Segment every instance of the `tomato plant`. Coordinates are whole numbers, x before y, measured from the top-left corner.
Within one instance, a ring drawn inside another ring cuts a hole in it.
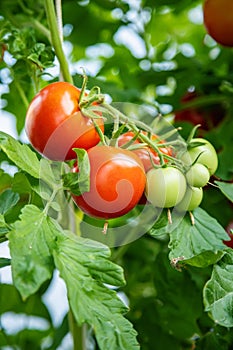
[[[108,1],[0,0],[0,91],[1,95],[0,130],[0,347],[4,349],[24,349],[121,350],[194,350],[231,350],[233,341],[232,293],[233,250],[229,248],[231,237],[226,229],[232,220],[233,184],[232,152],[233,106],[232,50],[211,40],[203,22],[203,0],[181,1],[166,0],[124,1]],[[217,16],[209,16],[216,30],[220,30],[220,18],[229,4],[221,1],[222,7]],[[28,123],[27,111],[36,118]],[[202,128],[190,130],[195,125],[200,123]],[[200,135],[210,141],[217,152]],[[145,199],[144,186],[150,200]],[[25,125],[29,137],[24,134]],[[187,162],[183,153],[190,157]]]
[[[186,181],[185,177],[181,171],[176,168],[168,166],[164,168],[152,169],[147,173],[146,196],[149,201],[155,206],[158,207],[167,208],[172,207],[178,204],[182,199],[186,191]]]
[[[68,160],[76,158],[76,155],[72,148],[82,148],[87,149],[96,145],[100,140],[99,134],[96,130],[93,119],[87,117],[82,114],[79,103],[81,90],[66,82],[57,82],[48,85],[39,92],[33,99],[27,111],[25,126],[28,137],[33,147],[43,155],[52,160]],[[95,122],[103,131],[104,127],[103,120],[97,116]]]
[[[90,174],[90,191],[86,192],[79,196],[73,196],[73,199],[80,209],[89,215],[94,217],[107,219],[121,216],[127,213],[136,206],[142,195],[145,187],[146,179],[142,163],[138,157],[131,151],[103,145],[94,147],[88,150],[88,155],[91,169]],[[73,171],[77,171],[77,167],[75,167]]]
[[[203,9],[204,19],[204,23],[209,34],[215,41],[222,45],[232,47],[233,45],[233,28],[232,19],[231,15],[233,11],[233,5],[231,1],[225,0],[205,0]]]

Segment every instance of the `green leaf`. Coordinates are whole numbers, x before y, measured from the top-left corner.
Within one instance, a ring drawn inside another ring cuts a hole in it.
[[[217,181],[215,181],[215,182],[218,186],[222,193],[232,202],[233,202],[233,183],[228,183]]]
[[[70,190],[73,194],[78,195],[79,195],[85,192],[88,192],[90,188],[90,165],[88,156],[87,152],[83,149],[74,148],[75,153],[76,152],[78,160],[78,172],[74,172],[65,174],[63,176],[63,184],[66,189]]]
[[[62,164],[61,162],[53,162],[47,159],[43,158],[40,161],[39,178],[43,180],[52,186],[52,188],[55,183],[60,183],[61,181],[60,177]]]
[[[5,235],[9,230],[6,222],[5,221],[4,215],[0,214],[0,237],[5,236]]]
[[[173,263],[183,261],[191,265],[199,267],[204,267],[213,264],[221,258],[222,252],[225,248],[222,240],[229,240],[229,237],[224,229],[217,221],[201,208],[198,208],[193,211],[194,222],[196,223],[193,224],[188,214],[183,217],[175,216],[171,225],[169,225],[168,230],[170,233],[170,240],[169,247],[171,250],[169,256]]]
[[[80,325],[85,322],[92,326],[95,332],[100,349],[123,350],[139,349],[136,339],[136,333],[129,321],[124,318],[122,314],[126,312],[127,308],[117,297],[116,292],[104,285],[105,283],[117,286],[123,284],[124,280],[121,268],[113,263],[107,260],[110,254],[109,249],[99,243],[78,237],[68,232],[66,236],[60,235],[57,240],[57,247],[54,253],[55,264],[66,283],[71,307],[77,322]]]
[[[42,283],[51,278],[53,270],[53,263],[50,252],[50,248],[52,245],[53,235],[52,237],[50,226],[44,213],[39,210],[35,205],[25,205],[20,216],[20,220],[15,222],[13,229],[8,235],[9,241],[10,251],[12,259],[12,272],[14,283],[24,299],[28,298],[32,294],[36,292],[42,284]]]
[[[11,265],[11,259],[5,258],[0,258],[0,268],[4,268],[3,267]]]
[[[11,187],[12,179],[10,175],[6,173],[1,169],[0,170],[0,192],[4,191],[7,188]]]
[[[35,178],[39,178],[39,175],[40,163],[35,153],[26,145],[19,142],[12,137],[2,132],[0,132],[0,147],[9,158],[11,160],[17,165],[20,169],[25,171]]]
[[[0,214],[4,214],[8,212],[10,209],[16,205],[20,198],[19,194],[14,192],[10,189],[8,189],[6,190],[0,194]]]
[[[159,216],[158,220],[156,220],[156,221],[153,226],[152,226],[148,232],[148,234],[152,236],[154,238],[161,237],[159,236],[166,235],[168,232],[168,228],[167,230],[168,222],[168,217],[167,210],[163,210]],[[156,211],[156,208],[155,209]]]
[[[226,253],[220,261],[214,266],[211,278],[206,284],[203,292],[204,298],[205,310],[210,313],[215,322],[225,327],[233,327],[233,316],[232,312],[233,296],[232,280],[233,268],[233,250],[229,248],[230,249],[226,249]]]
[[[26,172],[33,177],[37,179],[41,179],[53,187],[54,183],[60,181],[60,177],[59,177],[61,169],[61,164],[57,162],[52,163],[52,162],[44,158],[39,161],[37,157],[35,152],[31,150],[29,146],[25,144],[21,144],[20,142],[16,140],[12,137],[0,131],[0,147],[13,163],[20,169]]]
[[[31,185],[27,177],[24,173],[20,172],[17,172],[14,176],[12,183],[12,190],[20,194],[30,193],[32,190]]]

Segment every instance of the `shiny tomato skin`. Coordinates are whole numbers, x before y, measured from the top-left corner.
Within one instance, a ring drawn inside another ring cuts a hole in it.
[[[197,187],[204,187],[208,182],[210,178],[210,174],[208,168],[204,165],[200,163],[195,163],[195,164],[191,166],[189,170],[187,171],[185,175],[188,183],[190,186]]]
[[[131,151],[104,145],[100,145],[87,150],[90,163],[90,191],[86,192],[79,196],[72,195],[74,201],[81,210],[88,215],[93,217],[109,219],[119,217],[127,213],[137,205],[143,193],[146,182],[146,177],[143,165],[139,158]],[[74,170],[77,171],[77,166]]]
[[[190,145],[194,144],[198,142],[203,143],[202,145],[190,148],[185,154],[181,156],[183,162],[187,165],[191,165],[194,162],[201,164],[208,168],[210,175],[213,175],[217,169],[218,165],[218,157],[214,147],[213,146],[210,142],[203,138],[193,138],[191,142],[190,141]]]
[[[157,153],[152,148],[148,147],[144,146],[146,147],[139,148],[131,151],[134,152],[140,158],[143,164],[146,173],[147,172],[153,168],[153,163],[158,165],[159,163],[160,165],[160,159]],[[118,139],[118,146],[120,147],[127,143],[128,142],[134,137],[134,133],[130,131],[121,135]],[[171,156],[172,156],[172,152],[171,148],[167,147],[160,147],[160,151],[164,154]],[[139,144],[142,142],[138,139],[134,140],[133,144]],[[152,140],[154,140],[158,139],[157,135],[152,135]],[[163,143],[163,141],[158,141],[158,143]],[[165,161],[166,163],[166,158]]]
[[[205,0],[203,8],[204,22],[206,28],[209,35],[218,43],[224,46],[233,47],[233,23],[232,19],[233,9],[233,2],[230,0]]]
[[[176,207],[176,210],[180,212],[191,211],[192,211],[200,205],[203,198],[203,189],[201,188],[188,186],[185,194],[182,200],[178,204]]]
[[[166,208],[174,207],[176,205],[182,200],[185,194],[187,187],[186,180],[184,174],[178,169],[169,165],[168,167],[164,168],[151,169],[146,175],[147,176],[147,180],[145,192],[148,201],[152,203],[155,207]]]
[[[30,104],[26,116],[25,129],[30,142],[37,151],[49,159],[61,161],[68,160],[76,158],[76,155],[72,148],[81,148],[88,149],[96,145],[100,140],[99,136],[94,126],[92,119],[85,117],[81,112],[79,106],[80,89],[66,82],[57,82],[48,85],[39,92],[34,98]],[[95,121],[103,131],[104,129],[103,120],[100,118]]]

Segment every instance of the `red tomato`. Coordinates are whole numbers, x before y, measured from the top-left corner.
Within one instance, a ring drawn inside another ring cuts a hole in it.
[[[233,232],[232,234],[233,230],[233,220],[231,221],[230,221],[226,228],[226,232],[228,233],[230,240],[228,241],[223,241],[223,243],[227,246],[231,248],[233,248]]]
[[[175,111],[175,123],[186,122],[194,125],[201,124],[200,130],[210,130],[219,124],[223,118],[225,113],[223,106],[220,104],[215,104],[208,106],[187,108],[183,108],[180,110]],[[185,103],[193,101],[197,98],[201,96],[200,94],[195,91],[189,91],[184,94],[181,100],[181,105],[185,106]]]
[[[107,219],[121,216],[127,213],[136,206],[143,193],[146,182],[146,178],[142,163],[138,157],[131,151],[104,145],[100,145],[87,150],[90,162],[90,191],[78,196],[73,195],[73,199],[77,205],[82,211],[90,216]],[[74,167],[73,171],[78,171],[77,167]]]
[[[158,155],[156,151],[155,151],[151,148],[146,146],[141,148],[133,150],[132,152],[134,152],[141,160],[143,164],[146,173],[147,172],[154,166],[152,165],[151,158],[155,164],[160,164],[160,160]],[[134,136],[133,132],[129,131],[121,135],[118,139],[118,144],[120,148],[122,146],[131,140]],[[160,151],[165,154],[171,156],[172,156],[172,152],[171,148],[167,147],[160,147]],[[142,142],[138,139],[137,139],[132,143],[135,144],[139,144]],[[152,135],[151,139],[154,140],[158,139],[157,135]],[[163,141],[158,141],[158,143],[163,143]]]
[[[93,120],[84,116],[81,112],[79,106],[80,89],[66,82],[57,82],[49,85],[42,89],[33,99],[28,109],[26,116],[25,128],[30,142],[35,149],[49,159],[62,161],[76,158],[76,155],[72,148],[81,148],[88,149],[96,145],[100,140],[99,136],[93,124]],[[103,132],[104,129],[103,119],[99,118],[95,120]]]
[[[203,8],[204,19],[204,23],[207,30],[209,34],[215,41],[224,46],[233,47],[233,23],[232,19],[233,9],[233,2],[230,0],[205,0]]]

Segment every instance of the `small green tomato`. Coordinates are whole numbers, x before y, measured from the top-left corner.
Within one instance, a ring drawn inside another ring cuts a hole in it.
[[[206,185],[208,182],[210,178],[210,174],[209,171],[206,166],[200,163],[196,163],[192,166],[191,166],[189,170],[187,171],[186,176],[187,181],[190,186],[198,187],[202,187]]]
[[[175,209],[180,212],[192,211],[193,210],[199,206],[202,200],[203,196],[203,192],[202,188],[192,187],[188,187],[184,196],[180,203],[177,205]]]
[[[187,186],[186,179],[184,175],[181,171],[174,167],[169,166],[164,168],[154,168],[148,171],[147,176],[147,181],[145,193],[147,198],[154,206],[162,208],[169,208],[174,206],[179,203],[182,199],[186,191]]]
[[[204,139],[200,138],[195,138],[191,141],[190,145],[195,144],[193,143],[200,142],[204,144],[199,146],[198,146],[188,149],[188,150],[181,158],[183,162],[187,165],[191,165],[195,161],[207,167],[209,171],[210,175],[213,175],[217,169],[218,165],[218,158],[215,149],[210,142]]]

